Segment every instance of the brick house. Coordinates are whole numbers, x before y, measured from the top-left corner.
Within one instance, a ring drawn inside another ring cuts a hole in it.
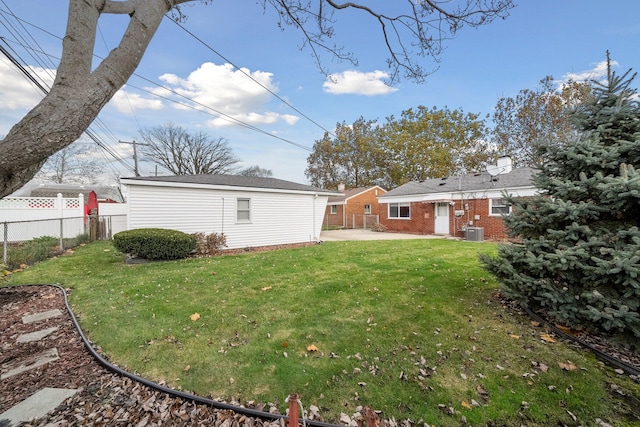
[[[324,227],[357,228],[369,228],[375,223],[379,221],[379,216],[378,197],[387,192],[381,186],[363,187],[346,190],[341,185],[337,191],[344,193],[340,196],[329,196],[325,213]]]
[[[537,191],[532,182],[533,168],[512,168],[510,158],[504,156],[498,160],[498,165],[487,167],[487,172],[420,181],[409,182],[386,193],[378,198],[380,209],[380,223],[386,226],[388,231],[421,234],[438,234],[469,238],[472,233],[480,235],[480,239],[470,238],[470,240],[501,240],[507,237],[503,222],[502,216],[511,212],[511,208],[503,197],[505,193],[520,197],[533,196]]]

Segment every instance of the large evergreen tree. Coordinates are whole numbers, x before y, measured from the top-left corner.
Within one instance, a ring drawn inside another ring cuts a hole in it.
[[[630,334],[640,337],[640,196],[640,108],[636,91],[629,86],[636,74],[630,76],[630,70],[621,77],[612,72],[610,67],[606,83],[593,82],[595,99],[582,105],[572,113],[580,138],[570,145],[552,144],[542,148],[544,161],[533,181],[540,190],[540,196],[519,199],[510,197],[515,212],[504,221],[515,242],[500,246],[497,258],[482,256],[483,264],[503,283],[503,293],[533,310],[539,310],[555,321],[574,327],[595,328],[617,334]]]

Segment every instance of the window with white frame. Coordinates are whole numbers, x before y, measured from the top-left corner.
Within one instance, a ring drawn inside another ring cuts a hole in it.
[[[388,212],[388,218],[410,218],[410,203],[389,203]]]
[[[337,205],[330,205],[330,213],[333,214],[337,214]]]
[[[237,198],[237,222],[251,222],[251,199],[247,198]]]
[[[371,214],[371,205],[369,204],[365,204],[364,207],[364,214],[369,215]]]
[[[511,213],[511,207],[505,198],[494,198],[490,200],[490,215],[507,215]]]

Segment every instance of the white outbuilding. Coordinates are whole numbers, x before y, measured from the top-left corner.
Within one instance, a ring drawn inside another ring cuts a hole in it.
[[[323,218],[328,198],[339,193],[279,179],[230,175],[191,175],[187,176],[164,176],[121,178],[128,208],[127,229],[148,228],[164,228],[177,230],[187,233],[224,233],[228,249],[248,248],[319,241]]]

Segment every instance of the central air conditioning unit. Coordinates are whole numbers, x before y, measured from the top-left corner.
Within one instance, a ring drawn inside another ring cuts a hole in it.
[[[480,227],[467,227],[465,231],[465,240],[470,241],[484,241],[484,228]]]

